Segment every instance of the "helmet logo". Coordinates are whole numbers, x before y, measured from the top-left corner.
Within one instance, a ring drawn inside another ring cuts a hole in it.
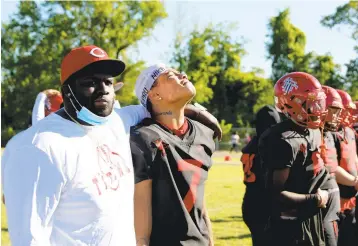
[[[298,87],[297,82],[292,79],[292,78],[289,77],[287,78],[283,81],[282,89],[286,95],[287,94],[289,93],[294,89],[298,89]]]

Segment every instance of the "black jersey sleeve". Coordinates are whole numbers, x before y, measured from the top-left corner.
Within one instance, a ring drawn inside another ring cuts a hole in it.
[[[130,141],[131,151],[134,170],[135,180],[135,184],[139,183],[146,180],[152,179],[152,176],[150,167],[152,162],[151,155],[152,154],[145,153],[146,151],[141,149],[137,143],[133,141]]]
[[[260,138],[259,147],[259,151],[263,164],[269,169],[276,169],[291,168],[294,162],[295,158],[295,154],[292,146],[288,142],[283,139],[276,137],[268,135],[270,136]]]

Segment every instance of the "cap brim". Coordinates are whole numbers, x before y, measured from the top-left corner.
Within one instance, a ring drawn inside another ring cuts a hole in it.
[[[119,60],[109,59],[107,60],[100,60],[92,63],[83,68],[79,71],[78,70],[78,75],[83,76],[91,75],[96,74],[102,74],[109,75],[113,77],[116,77],[122,73],[125,69],[125,64],[121,61]]]

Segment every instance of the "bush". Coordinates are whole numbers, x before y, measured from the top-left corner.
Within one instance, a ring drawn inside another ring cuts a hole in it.
[[[16,131],[11,127],[5,127],[5,129],[2,129],[1,134],[1,147],[5,147],[8,141],[15,135],[16,135]]]

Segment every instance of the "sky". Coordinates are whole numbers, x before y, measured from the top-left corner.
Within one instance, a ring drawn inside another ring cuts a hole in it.
[[[355,44],[354,40],[350,38],[351,32],[346,27],[331,29],[321,26],[320,21],[323,16],[334,13],[337,7],[347,2],[342,0],[311,0],[313,1],[305,0],[297,1],[289,0],[284,1],[260,0],[250,0],[223,1],[215,0],[208,1],[201,0],[183,1],[163,0],[168,16],[155,27],[151,37],[141,40],[138,44],[136,48],[132,48],[129,53],[133,60],[143,60],[149,65],[159,61],[168,62],[173,52],[173,46],[176,35],[179,31],[185,35],[189,33],[196,27],[202,29],[210,23],[214,24],[223,23],[237,23],[237,28],[231,33],[234,37],[241,38],[245,41],[244,48],[248,53],[242,60],[242,70],[247,71],[254,67],[264,68],[265,76],[270,76],[271,72],[271,62],[266,58],[267,54],[265,44],[268,32],[267,25],[271,17],[276,16],[278,12],[288,7],[291,12],[291,22],[306,34],[306,52],[314,51],[321,55],[329,53],[334,57],[334,61],[342,66],[342,72],[346,71],[343,65],[356,56],[353,48]],[[1,20],[6,22],[9,18],[17,9],[18,1],[1,0]]]

